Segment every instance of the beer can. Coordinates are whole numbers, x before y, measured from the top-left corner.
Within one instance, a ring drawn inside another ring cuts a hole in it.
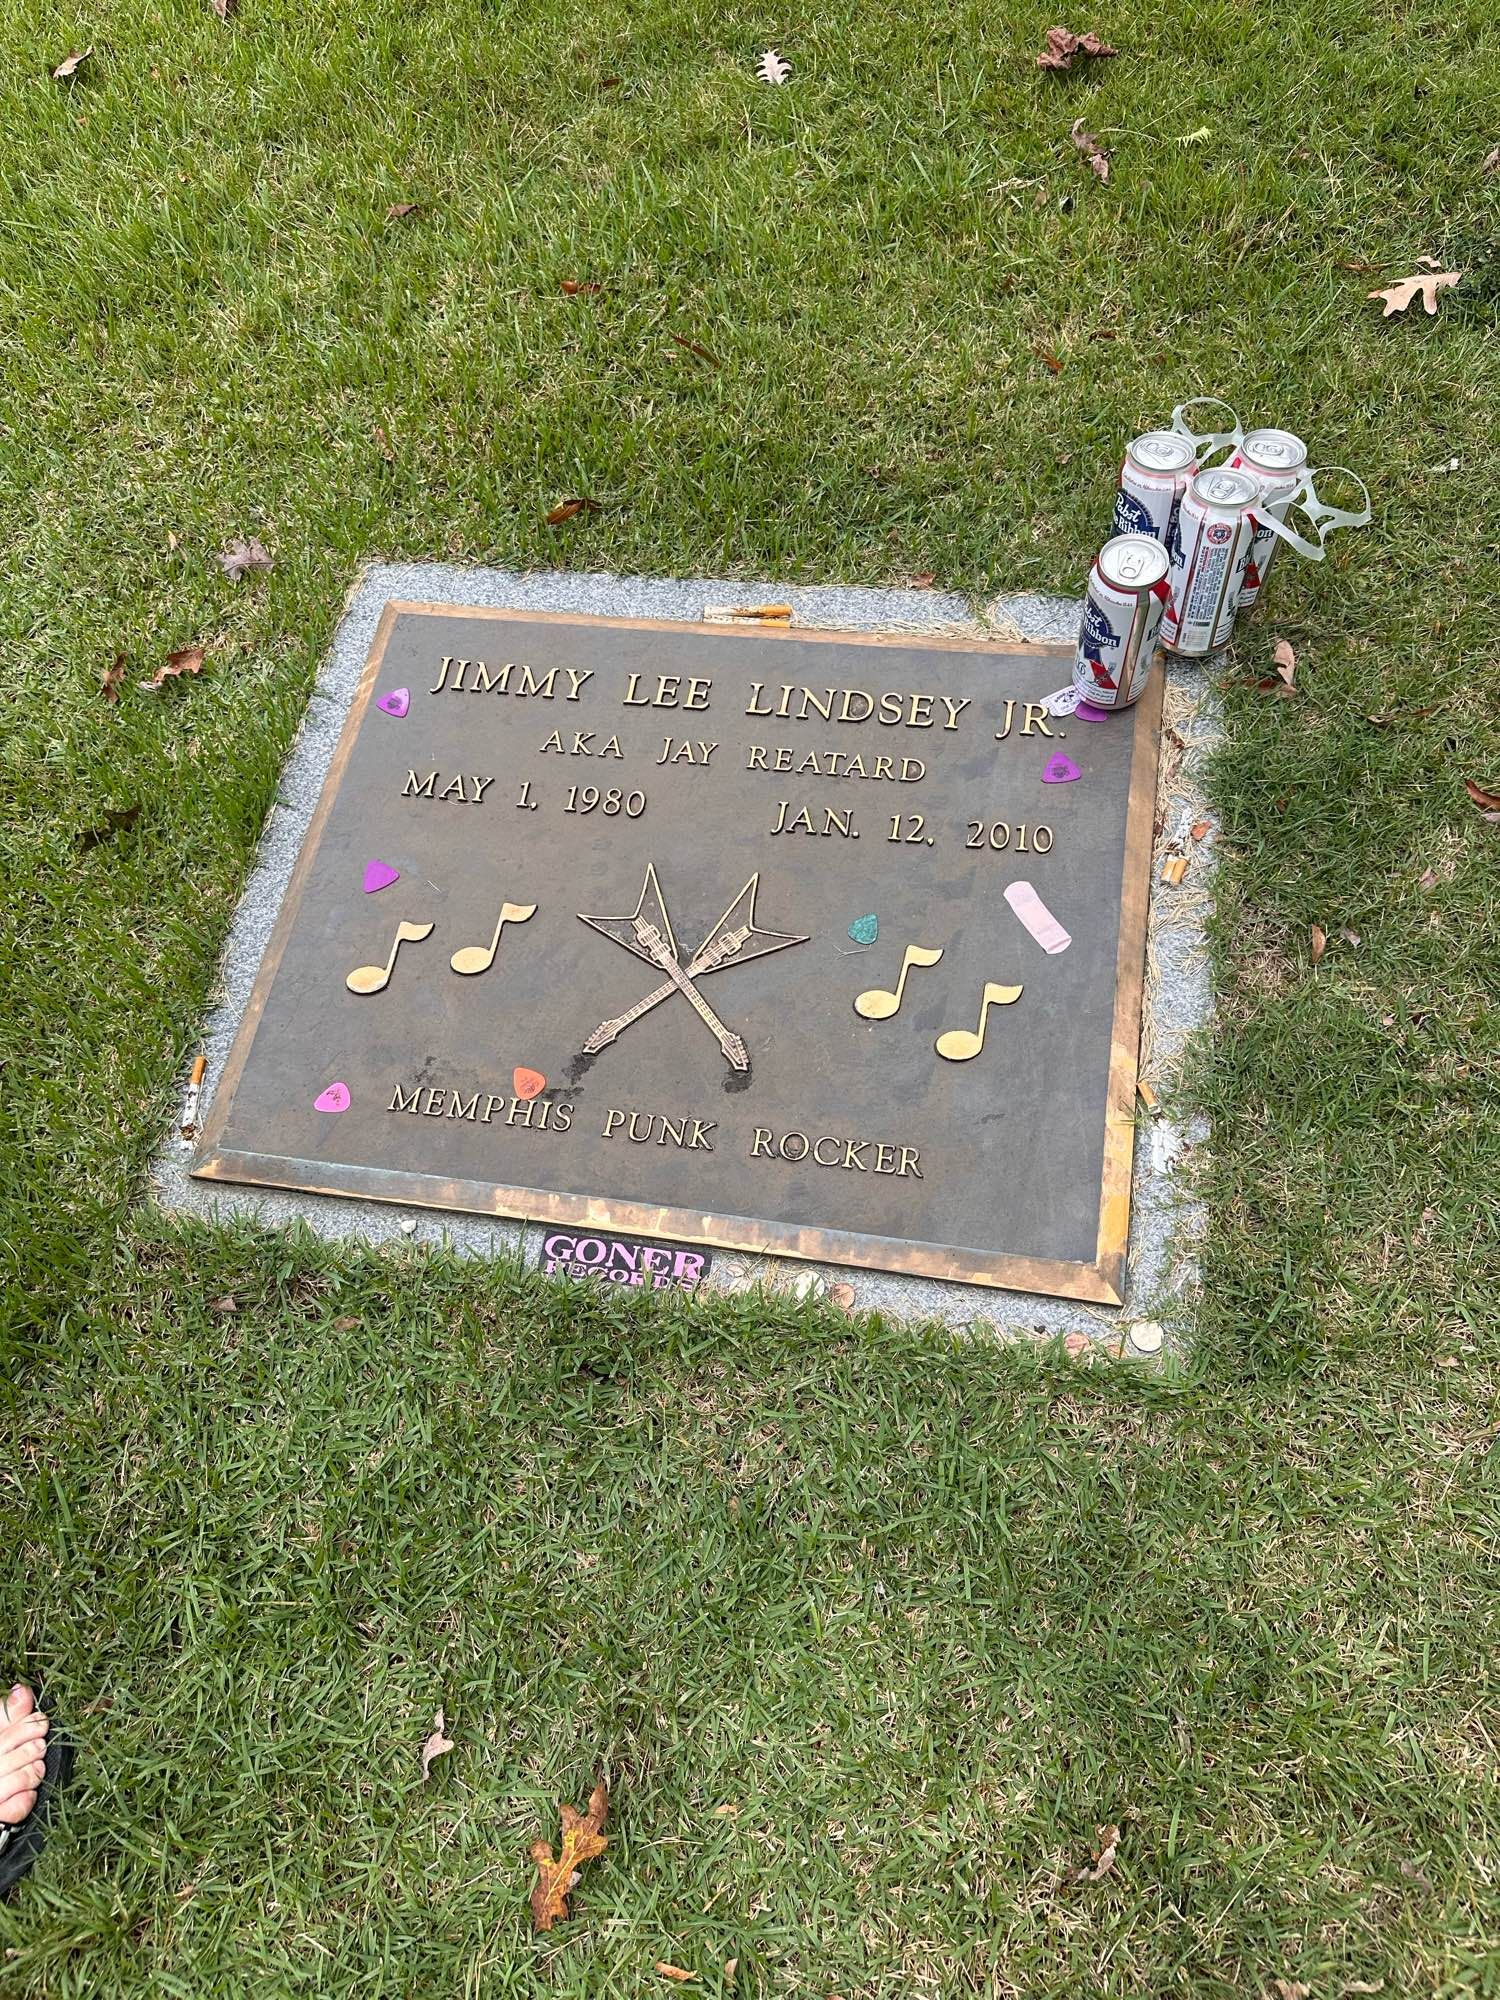
[[[1278,521],[1285,521],[1291,502],[1308,470],[1307,447],[1297,435],[1281,429],[1265,428],[1248,432],[1227,462],[1229,467],[1247,470],[1261,481],[1260,514],[1272,513]],[[1239,593],[1239,610],[1249,610],[1261,595],[1280,538],[1261,522],[1255,529]]]
[[[1189,657],[1206,657],[1227,643],[1233,626],[1239,590],[1256,525],[1253,510],[1261,494],[1260,480],[1248,471],[1216,468],[1201,472],[1191,482],[1178,511],[1177,532],[1170,553],[1169,599],[1162,627],[1162,643],[1171,651]]]
[[[1143,534],[1166,544],[1174,527],[1177,509],[1189,480],[1198,469],[1195,443],[1183,434],[1171,430],[1149,432],[1133,440],[1126,448],[1120,471],[1113,514],[1111,535]]]
[[[1168,555],[1162,543],[1149,534],[1131,533],[1108,540],[1091,567],[1072,679],[1073,685],[1091,705],[1106,709],[1125,708],[1138,700],[1148,682],[1167,595]]]

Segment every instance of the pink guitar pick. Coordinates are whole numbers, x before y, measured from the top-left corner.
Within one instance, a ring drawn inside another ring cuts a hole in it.
[[[401,878],[398,870],[378,859],[373,859],[367,863],[364,873],[362,887],[365,894],[373,894],[394,883]]]
[[[1049,760],[1042,773],[1042,782],[1046,784],[1058,784],[1071,782],[1081,778],[1081,771],[1065,753],[1057,752]]]
[[[350,1093],[346,1084],[341,1081],[334,1081],[314,1101],[314,1109],[322,1113],[334,1115],[341,1114],[349,1108],[351,1101]]]
[[[1074,712],[1077,719],[1087,722],[1101,722],[1108,719],[1110,711],[1099,708],[1085,700],[1079,702]]]
[[[410,691],[405,688],[399,688],[389,692],[378,699],[376,705],[380,710],[397,719],[403,718],[407,715],[410,704]]]

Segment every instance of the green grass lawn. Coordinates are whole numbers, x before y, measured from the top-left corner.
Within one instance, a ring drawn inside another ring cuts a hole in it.
[[[836,0],[807,19],[697,3],[247,0],[227,25],[196,0],[0,9],[0,646],[4,1104],[0,1674],[42,1676],[84,1753],[62,1829],[0,1926],[0,1995],[632,1995],[671,1991],[657,1958],[746,1996],[1201,1996],[1500,1995],[1495,1720],[1500,1244],[1500,843],[1462,783],[1500,788],[1494,432],[1500,50],[1492,9],[1327,0],[1078,15],[1124,53],[1064,78],[1034,70],[1050,9]],[[1288,562],[1229,663],[1215,792],[1226,833],[1214,936],[1222,1012],[1194,1085],[1214,1124],[1206,1294],[1189,1366],[1159,1377],[743,1298],[697,1308],[577,1298],[519,1272],[162,1223],[142,1189],[285,751],[357,561],[373,555],[721,575],[1075,590],[1103,530],[1120,443],[1197,390],[1298,429],[1370,480],[1377,521],[1318,568]],[[586,1871],[571,1924],[531,1937],[527,1848],[602,1773],[613,1785],[611,1848]],[[1466,273],[1436,314],[1385,320],[1366,296],[1430,256]],[[211,558],[254,533],[276,566],[235,586]],[[206,644],[202,678],[142,692],[169,649]],[[440,1702],[457,1747],[422,1785],[416,1753]],[[1276,635],[1299,652],[1296,696],[1258,689]],[[1068,140],[1080,116],[1113,153],[1102,185]],[[1077,1883],[1105,1823],[1122,1828],[1115,1870]],[[752,73],[771,43],[797,66],[779,92]],[[549,531],[546,509],[579,492],[603,509]],[[49,69],[92,44],[71,84]]]

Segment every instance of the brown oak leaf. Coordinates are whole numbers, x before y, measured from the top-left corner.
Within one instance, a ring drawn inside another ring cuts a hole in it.
[[[249,571],[269,571],[272,566],[272,557],[257,537],[234,538],[214,559],[231,582],[238,582]]]
[[[1096,1844],[1092,1864],[1078,1870],[1073,1879],[1075,1883],[1098,1882],[1115,1867],[1121,1828],[1114,1824],[1096,1826]]]
[[[1326,934],[1322,927],[1315,924],[1310,927],[1310,956],[1312,965],[1316,965],[1324,954],[1327,941]]]
[[[1464,782],[1466,792],[1471,801],[1484,814],[1500,812],[1500,793],[1488,790],[1467,778]]]
[[[1369,291],[1367,297],[1385,300],[1383,318],[1406,310],[1417,296],[1421,296],[1427,315],[1434,315],[1437,310],[1437,291],[1457,285],[1463,272],[1432,270],[1426,273],[1413,275],[1386,288]]]
[[[1289,689],[1295,687],[1296,654],[1290,643],[1284,639],[1278,639],[1273,649],[1273,657],[1277,675],[1282,683]]]
[[[403,201],[390,204],[387,209],[385,219],[389,221],[402,219],[418,211],[422,205],[419,201]]]
[[[545,516],[545,525],[556,526],[571,520],[586,510],[596,513],[602,511],[602,504],[586,495],[563,500]]]
[[[128,830],[140,819],[142,807],[137,803],[124,808],[107,808],[101,821],[80,831],[78,838],[80,847],[87,850],[99,845],[116,833]]]
[[[445,1717],[443,1708],[439,1706],[435,1712],[432,1732],[425,1739],[421,1748],[421,1774],[424,1781],[428,1778],[431,1766],[435,1759],[451,1752],[456,1745],[445,1733]]]
[[[205,660],[205,649],[201,644],[178,649],[170,653],[149,679],[138,683],[142,688],[156,689],[172,678],[200,674]]]
[[[603,1853],[608,1844],[603,1828],[608,1801],[607,1786],[601,1781],[594,1786],[585,1815],[565,1803],[560,1806],[561,1835],[556,1860],[548,1843],[540,1840],[531,1847],[531,1856],[538,1869],[538,1880],[531,1893],[532,1922],[537,1931],[550,1931],[556,1918],[569,1916],[568,1897],[583,1863]]]
[[[1071,137],[1075,146],[1085,158],[1090,168],[1101,181],[1108,181],[1110,172],[1109,157],[1107,150],[1103,149],[1096,135],[1086,129],[1084,120],[1080,117],[1071,127]]]
[[[1109,58],[1119,54],[1115,48],[1106,44],[1091,30],[1079,36],[1061,25],[1046,30],[1044,51],[1036,58],[1036,67],[1055,72],[1070,70],[1078,57]]]
[[[113,704],[118,701],[126,669],[126,655],[118,651],[114,656],[112,663],[104,669],[100,679],[101,690],[106,701]]]
[[[71,79],[83,64],[93,53],[92,45],[81,51],[70,52],[51,72],[52,79],[62,81]]]

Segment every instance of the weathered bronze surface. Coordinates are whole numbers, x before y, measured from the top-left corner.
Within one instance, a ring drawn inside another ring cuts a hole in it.
[[[200,1176],[534,1218],[584,1231],[620,1231],[1117,1302],[1123,1273],[1160,692],[1101,722],[1045,717],[1040,700],[1068,677],[1064,650],[389,605],[193,1165]],[[1072,942],[1043,951],[1003,894],[1028,882]],[[1063,741],[1080,778],[1043,786],[1042,772]]]

